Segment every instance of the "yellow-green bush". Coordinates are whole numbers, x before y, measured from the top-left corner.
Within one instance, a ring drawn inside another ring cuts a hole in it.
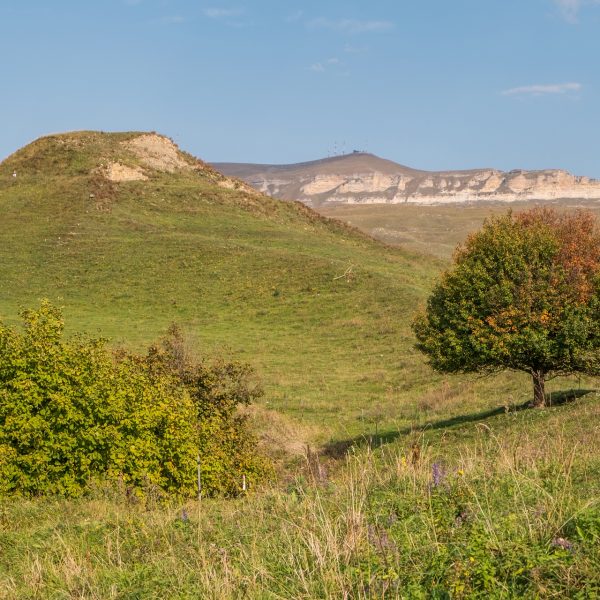
[[[197,428],[197,440],[201,465],[203,493],[214,494],[236,495],[242,491],[244,477],[248,488],[253,488],[257,482],[273,474],[268,460],[257,451],[257,440],[248,428],[247,417],[238,413],[239,405],[248,405],[263,395],[262,389],[255,379],[252,369],[245,363],[220,359],[209,361],[199,361],[191,359],[186,351],[180,330],[173,325],[160,344],[153,346],[148,350],[147,363],[153,372],[175,375],[185,388],[193,403]]]
[[[150,349],[147,356],[112,352],[103,340],[91,340],[80,337],[64,339],[62,313],[46,301],[38,310],[27,310],[22,313],[24,327],[22,331],[0,324],[0,493],[17,493],[27,495],[54,494],[78,497],[95,480],[119,481],[131,490],[158,489],[170,494],[190,496],[196,493],[196,460],[199,455],[206,471],[204,492],[234,494],[240,487],[227,482],[239,482],[243,474],[254,480],[265,472],[264,464],[255,454],[255,444],[244,423],[236,415],[235,407],[241,402],[248,402],[257,394],[245,384],[249,369],[236,363],[223,363],[216,367],[195,365],[189,361],[177,366],[176,345],[168,340]]]

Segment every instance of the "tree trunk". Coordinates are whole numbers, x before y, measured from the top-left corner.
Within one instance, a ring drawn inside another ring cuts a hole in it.
[[[545,392],[545,373],[540,370],[533,370],[532,372],[534,396],[532,406],[537,408],[541,408],[546,405]]]

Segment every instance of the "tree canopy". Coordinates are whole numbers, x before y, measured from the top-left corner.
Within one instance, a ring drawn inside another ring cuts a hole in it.
[[[452,267],[443,274],[428,300],[426,309],[417,316],[413,324],[418,349],[427,355],[434,370],[447,373],[474,372],[488,373],[508,369],[530,373],[534,384],[534,406],[545,405],[544,381],[555,375],[577,373],[597,374],[599,370],[600,330],[600,231],[593,215],[589,211],[561,212],[546,208],[535,208],[528,211],[491,218],[456,251]]]

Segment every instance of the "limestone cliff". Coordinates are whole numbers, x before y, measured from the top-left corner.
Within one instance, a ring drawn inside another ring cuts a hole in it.
[[[352,204],[383,203],[405,203],[428,204],[487,201],[506,202],[529,200],[580,199],[600,200],[600,182],[587,177],[575,176],[563,170],[524,171],[520,170],[506,172],[490,169],[463,171],[431,172],[417,170],[365,153],[356,152],[351,154],[311,162],[288,165],[261,165],[234,163],[214,163],[214,167],[226,175],[244,180],[255,188],[274,197],[290,200],[298,200],[313,206],[328,202]]]

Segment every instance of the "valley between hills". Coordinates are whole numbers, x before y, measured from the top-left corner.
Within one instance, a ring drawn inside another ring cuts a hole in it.
[[[463,171],[421,171],[367,153],[355,152],[320,160],[288,165],[265,165],[238,163],[215,163],[214,167],[225,174],[242,180],[259,191],[283,200],[299,200],[325,216],[340,220],[385,243],[446,259],[450,258],[454,249],[470,233],[480,227],[486,217],[504,212],[509,209],[518,210],[537,204],[557,207],[561,210],[586,208],[600,215],[600,182],[585,176],[574,176],[559,168],[536,171],[517,170],[504,172],[493,169],[478,169]]]
[[[490,171],[427,174],[362,154],[309,164],[322,170],[309,181],[301,180],[304,166],[261,168],[210,165],[183,151],[163,135],[143,132],[109,133],[86,131],[47,136],[25,146],[0,163],[0,322],[14,326],[20,307],[36,307],[43,297],[62,308],[68,333],[108,338],[112,347],[143,350],[176,322],[196,356],[233,358],[250,364],[265,389],[264,398],[244,409],[262,450],[275,464],[276,478],[233,499],[211,498],[164,501],[150,494],[139,498],[99,486],[80,498],[41,497],[3,498],[0,505],[0,598],[357,598],[596,597],[600,584],[600,482],[598,378],[561,376],[548,383],[550,407],[530,411],[531,379],[512,371],[489,376],[436,374],[414,348],[413,317],[448,264],[453,250],[491,214],[527,206],[535,199],[570,207],[600,200],[600,183],[557,171],[506,173]],[[379,171],[359,180],[357,168],[375,164]]]

